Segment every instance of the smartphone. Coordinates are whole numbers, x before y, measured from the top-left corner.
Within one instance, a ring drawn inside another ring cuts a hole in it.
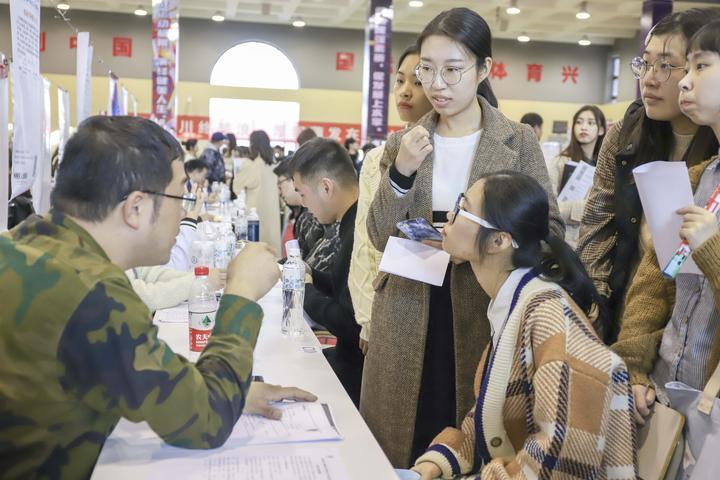
[[[439,231],[428,221],[424,218],[416,218],[397,222],[396,227],[410,239],[416,241],[430,240],[437,241],[442,241],[442,237]]]

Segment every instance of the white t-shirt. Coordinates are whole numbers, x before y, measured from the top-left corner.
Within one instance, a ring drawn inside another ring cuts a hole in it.
[[[446,212],[453,209],[458,196],[468,188],[468,181],[475,151],[483,130],[479,130],[470,135],[461,137],[442,137],[436,133],[433,135],[434,147],[432,205],[432,211]]]

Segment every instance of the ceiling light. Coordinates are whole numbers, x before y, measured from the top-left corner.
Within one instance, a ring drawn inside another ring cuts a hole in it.
[[[521,11],[517,4],[517,0],[511,0],[510,5],[506,10],[507,15],[517,15],[521,13]]]
[[[419,8],[423,7],[424,4],[422,0],[410,0],[408,4],[409,7],[415,8]]]
[[[530,42],[531,39],[530,38],[524,31],[520,36],[516,37],[519,42],[524,43]]]
[[[218,22],[222,22],[226,19],[225,18],[220,12],[216,12],[211,18],[213,21]]]
[[[292,22],[292,25],[297,28],[302,28],[306,26],[306,22],[304,20],[300,19],[297,19]]]
[[[66,11],[70,9],[70,7],[69,3],[65,2],[61,2],[57,4],[56,7],[59,10]]]
[[[576,18],[580,20],[586,20],[590,18],[591,16],[587,9],[587,2],[585,1],[581,3],[580,9],[576,14]]]
[[[586,46],[590,46],[592,43],[586,35],[584,35],[578,42],[579,45],[584,47]]]
[[[142,6],[138,6],[134,11],[134,14],[137,16],[144,16],[148,15],[148,11],[144,8]]]

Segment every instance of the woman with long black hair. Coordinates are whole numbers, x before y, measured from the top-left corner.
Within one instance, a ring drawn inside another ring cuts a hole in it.
[[[451,478],[461,474],[478,473],[483,480],[518,478],[606,478],[635,480],[636,476],[635,439],[631,392],[627,369],[620,357],[610,351],[596,335],[587,316],[597,300],[597,293],[581,262],[569,245],[549,230],[547,192],[530,176],[506,170],[484,176],[459,198],[443,231],[443,248],[453,256],[469,261],[474,277],[491,300],[487,313],[491,326],[492,340],[477,368],[475,379],[476,403],[464,419],[460,428],[449,427],[437,436],[413,468],[426,480],[438,477]]]
[[[424,28],[417,41],[420,54],[416,75],[433,107],[413,128],[389,136],[381,161],[382,178],[367,218],[368,235],[375,248],[384,252],[389,237],[398,235],[397,222],[409,218],[422,217],[440,226],[460,193],[484,174],[505,169],[522,171],[538,179],[551,197],[550,210],[552,229],[561,237],[564,233],[540,146],[530,127],[509,120],[496,108],[497,102],[488,80],[492,64],[491,32],[485,20],[469,8],[455,8],[441,13]],[[361,399],[361,412],[385,452],[396,467],[406,467],[446,425],[458,424],[473,403],[472,376],[491,333],[485,312],[490,299],[479,291],[469,263],[460,263],[449,266],[443,285],[438,287],[381,272],[376,279],[372,316],[372,336],[365,362]]]
[[[597,157],[607,130],[607,123],[603,113],[596,105],[584,105],[573,115],[571,137],[568,146],[556,157],[549,162],[548,169],[554,192],[559,195],[572,175],[576,167],[583,162],[595,167],[597,161]],[[580,225],[586,202],[586,198],[571,200],[557,200],[561,215],[566,225],[566,232],[565,239],[573,248],[577,246]]]

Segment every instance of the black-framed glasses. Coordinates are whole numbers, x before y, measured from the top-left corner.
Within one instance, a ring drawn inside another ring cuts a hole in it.
[[[458,216],[462,216],[475,223],[485,228],[497,231],[503,231],[486,220],[479,217],[465,210],[463,207],[465,197],[464,193],[460,193],[457,199],[453,212],[453,216],[449,223],[451,225],[453,224]],[[512,238],[511,244],[514,249],[519,248],[517,242]]]
[[[461,67],[451,66],[445,66],[440,69],[440,76],[447,85],[456,85],[461,81],[463,74],[475,67],[475,63],[469,67],[463,70]],[[415,69],[415,75],[422,84],[426,85],[430,85],[435,81],[437,74],[436,70],[433,66],[420,62]]]
[[[636,57],[631,60],[630,65],[633,75],[637,80],[641,79],[652,69],[657,78],[663,83],[669,80],[673,70],[684,70],[685,66],[674,66],[666,60],[662,58],[658,58],[654,62],[650,63],[641,57]]]
[[[195,193],[186,193],[181,196],[174,195],[158,192],[147,190],[137,190],[146,194],[160,196],[180,200],[182,201],[182,208],[185,210],[191,210],[197,200]],[[121,201],[126,201],[130,194],[124,195]]]

